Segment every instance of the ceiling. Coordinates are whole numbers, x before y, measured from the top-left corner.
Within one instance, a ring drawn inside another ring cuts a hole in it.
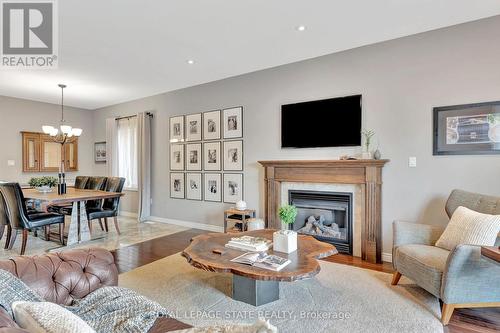
[[[500,0],[301,0],[147,0],[59,0],[60,31],[59,48],[59,68],[55,70],[0,70],[0,95],[10,96],[55,103],[59,103],[60,92],[57,83],[66,83],[65,99],[68,105],[89,109],[97,108],[246,73],[370,44],[500,14]],[[307,28],[302,32],[295,29],[302,24]],[[187,64],[191,58],[195,64]]]

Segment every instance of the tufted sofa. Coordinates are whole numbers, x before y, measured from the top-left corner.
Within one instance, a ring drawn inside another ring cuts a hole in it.
[[[19,278],[47,301],[63,305],[70,305],[74,299],[82,298],[99,288],[106,286],[116,286],[118,282],[118,274],[113,255],[105,249],[95,248],[91,249],[78,249],[32,257],[26,256],[21,256],[8,260],[0,261],[0,269],[6,270]],[[154,333],[165,332],[189,328],[190,326],[171,318],[159,318],[148,333]],[[26,333],[27,331],[20,329],[10,316],[0,307],[0,333]]]

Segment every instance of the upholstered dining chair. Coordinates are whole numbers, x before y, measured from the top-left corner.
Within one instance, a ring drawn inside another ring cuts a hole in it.
[[[447,326],[455,308],[490,307],[500,307],[500,265],[489,261],[481,256],[481,247],[467,244],[458,245],[451,251],[434,246],[444,231],[444,227],[396,221],[393,226],[393,264],[395,271],[392,284],[396,285],[403,274],[425,290],[442,300],[442,323]],[[462,206],[481,213],[496,215],[500,215],[500,197],[488,196],[459,190],[455,190],[450,194],[445,207],[446,212],[449,218],[458,207]],[[496,245],[500,246],[500,236],[496,241]]]
[[[4,183],[0,185],[0,192],[4,201],[10,226],[8,230],[12,231],[10,235],[8,233],[9,243],[8,250],[12,249],[18,232],[20,229],[22,232],[21,256],[25,253],[28,236],[28,231],[33,230],[36,228],[44,227],[46,228],[51,225],[58,224],[59,226],[59,233],[61,245],[64,245],[64,216],[59,214],[41,212],[32,214],[28,214],[24,196],[20,186],[18,183]]]
[[[10,224],[8,218],[5,202],[2,195],[0,193],[0,240],[2,239],[4,234],[5,230],[10,228]],[[7,248],[9,239],[6,236],[7,240],[6,238],[5,248]]]
[[[74,188],[77,189],[85,189],[89,178],[88,176],[77,176],[75,179]],[[72,204],[62,204],[58,205],[52,205],[46,208],[50,212],[57,213],[61,213],[62,215],[61,209],[72,206]]]
[[[92,220],[99,219],[99,220],[104,219],[104,227],[106,232],[108,232],[108,218],[113,218],[115,228],[118,234],[120,233],[117,216],[118,216],[119,208],[120,197],[105,199],[104,200],[102,207],[93,207],[87,208],[87,214],[90,225]],[[125,181],[125,178],[117,177],[108,177],[106,184],[105,191],[110,192],[115,192],[122,193]]]

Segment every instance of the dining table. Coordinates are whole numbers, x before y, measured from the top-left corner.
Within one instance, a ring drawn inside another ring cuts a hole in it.
[[[45,207],[53,205],[72,205],[71,221],[69,226],[66,244],[67,246],[91,240],[91,234],[89,229],[86,208],[86,201],[108,199],[120,197],[124,195],[124,193],[116,192],[110,192],[99,190],[77,189],[69,186],[65,194],[60,194],[56,191],[48,192],[41,192],[33,188],[27,188],[23,189],[23,192],[25,199],[39,201],[43,203]]]

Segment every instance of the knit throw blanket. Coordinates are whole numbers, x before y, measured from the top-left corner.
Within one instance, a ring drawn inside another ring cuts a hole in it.
[[[157,303],[150,300],[128,289],[117,287],[103,287],[91,293],[81,300],[75,300],[71,306],[64,307],[84,320],[98,333],[122,332],[135,333],[148,332],[155,322],[157,318],[166,315],[166,310]],[[44,300],[19,279],[10,273],[0,269],[0,305],[13,317],[11,305],[15,301],[40,302]]]

